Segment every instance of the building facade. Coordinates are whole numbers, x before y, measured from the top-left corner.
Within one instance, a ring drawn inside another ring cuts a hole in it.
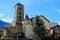
[[[60,25],[57,25],[51,28],[51,35],[52,35],[57,38],[60,37]]]
[[[14,6],[14,20],[12,22],[11,25],[8,26],[6,27],[6,30],[5,30],[6,34],[3,35],[7,35],[10,36],[16,39],[19,39],[17,38],[17,34],[19,38],[24,38],[24,33],[22,33],[22,27],[23,27],[22,22],[24,20],[24,6],[22,4],[18,3]],[[18,34],[19,34],[19,35]]]
[[[4,36],[9,35],[6,37],[10,36],[18,40],[22,39],[20,40],[25,39],[23,40],[28,39],[33,39],[34,37],[33,36],[34,34],[32,28],[32,23],[35,23],[35,18],[30,19],[26,16],[24,20],[24,6],[22,4],[18,3],[14,6],[14,19],[11,24],[12,25],[7,26],[4,32],[5,33]],[[46,31],[46,36],[49,36],[50,34],[50,21],[45,18],[45,17],[41,15],[41,16],[38,17],[41,18],[42,18],[44,22],[44,24]]]
[[[41,18],[44,23],[45,29],[46,34],[45,35],[46,37],[50,36],[50,21],[43,16],[41,14],[39,17],[40,20]],[[35,22],[36,19],[35,18],[37,17],[35,17],[31,19],[32,23],[32,26],[36,27],[34,26],[36,25]]]

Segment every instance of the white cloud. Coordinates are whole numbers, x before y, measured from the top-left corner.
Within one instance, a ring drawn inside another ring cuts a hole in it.
[[[55,12],[58,14],[60,14],[60,9],[54,8]]]
[[[59,14],[60,14],[60,10],[58,9],[55,11]]]
[[[4,16],[2,15],[4,14],[0,14],[0,17]]]
[[[3,18],[0,20],[11,23],[12,21],[12,19],[10,18],[5,19],[7,18],[5,18]]]
[[[5,15],[4,13],[0,13],[0,20],[11,23],[13,19],[9,16],[11,15]]]
[[[7,16],[7,17],[0,18],[2,19],[0,20],[11,23],[13,19],[8,15]]]
[[[58,24],[60,25],[60,21]]]

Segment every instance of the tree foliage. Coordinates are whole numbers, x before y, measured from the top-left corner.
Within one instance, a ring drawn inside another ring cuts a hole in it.
[[[36,35],[41,38],[43,38],[45,35],[45,30],[44,21],[40,18],[38,17],[40,16],[36,16],[35,21],[35,27],[34,25],[33,30],[35,34]]]
[[[2,35],[3,37],[3,32],[0,32],[0,39],[1,37]]]

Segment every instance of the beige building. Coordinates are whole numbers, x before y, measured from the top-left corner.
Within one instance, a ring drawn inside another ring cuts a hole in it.
[[[44,24],[46,31],[45,29],[46,33],[46,37],[49,36],[50,36],[50,21],[43,16],[41,15],[38,17],[43,20]],[[31,19],[32,23],[32,26],[35,26],[35,17]]]
[[[18,3],[15,5],[15,7],[14,7],[14,20],[12,21],[11,25],[10,25],[6,27],[6,30],[4,30],[4,36],[9,35],[6,37],[10,36],[13,37],[14,39],[18,39],[18,40],[21,39],[22,40],[23,38],[32,39],[32,38],[35,38],[33,37],[34,34],[32,29],[32,22],[33,24],[35,23],[35,18],[30,19],[28,17],[25,17],[25,19],[24,19],[24,6],[22,4]],[[44,16],[41,15],[41,16],[38,17],[43,19],[44,22],[44,25],[47,33],[46,34],[48,36],[50,35],[50,21],[46,19]],[[19,37],[17,38],[17,36]],[[21,39],[22,38],[22,39]],[[24,39],[25,40],[25,39]]]
[[[23,28],[22,22],[24,19],[24,6],[22,4],[18,3],[14,6],[14,19],[11,24],[12,25],[7,26],[5,31],[3,32],[6,34],[3,35],[8,35],[8,38],[10,36],[16,39],[17,39],[17,34],[19,39],[20,38],[24,38],[24,33],[22,33],[22,26]],[[6,32],[7,33],[5,33],[5,32]],[[20,35],[18,35],[18,34],[19,34]],[[21,37],[21,36],[22,36],[23,37]]]
[[[49,30],[50,30],[50,21],[43,16],[41,15],[38,17],[43,20],[44,24],[44,26],[47,26],[45,28]],[[34,25],[35,21],[35,17],[33,18],[31,18],[31,19]]]
[[[51,28],[51,35],[55,36],[56,38],[60,37],[60,25],[57,25]]]
[[[24,26],[23,30],[25,34],[25,37],[28,39],[32,39],[32,29],[31,20],[27,19],[25,19],[24,21],[23,28]]]

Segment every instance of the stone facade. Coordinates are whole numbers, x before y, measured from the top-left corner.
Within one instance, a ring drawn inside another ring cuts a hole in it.
[[[14,8],[14,19],[11,24],[12,25],[7,26],[5,32],[7,33],[3,35],[13,36],[11,37],[15,38],[16,37],[17,39],[17,34],[20,34],[22,33],[22,22],[24,19],[24,6],[22,5],[23,4],[17,3]],[[18,35],[20,36],[22,35]]]
[[[24,30],[23,30],[25,34],[25,37],[28,39],[32,39],[32,29],[31,20],[27,19],[24,20],[23,28],[24,26]]]
[[[50,21],[45,18],[45,17],[41,15],[41,16],[38,17],[43,20],[44,24],[46,31],[45,29],[46,33],[46,37],[49,36],[50,36]],[[35,17],[31,19],[32,23],[32,26],[35,26]]]
[[[10,36],[14,38],[16,37],[16,40],[18,35],[18,38],[22,40],[22,39],[26,40],[23,38],[32,39],[34,34],[33,35],[32,27],[32,23],[36,22],[35,21],[35,18],[31,19],[27,18],[24,19],[24,6],[22,4],[18,3],[17,3],[14,8],[14,19],[11,24],[12,25],[7,26],[5,31],[4,32],[5,34],[3,35],[7,35]],[[46,29],[47,35],[51,35],[49,34],[50,32],[50,21],[49,21],[43,16],[39,16],[39,18],[42,18],[44,22],[44,25],[47,27],[45,27],[47,30]]]
[[[60,37],[60,25],[57,25],[51,28],[51,35],[54,35],[56,37]]]

